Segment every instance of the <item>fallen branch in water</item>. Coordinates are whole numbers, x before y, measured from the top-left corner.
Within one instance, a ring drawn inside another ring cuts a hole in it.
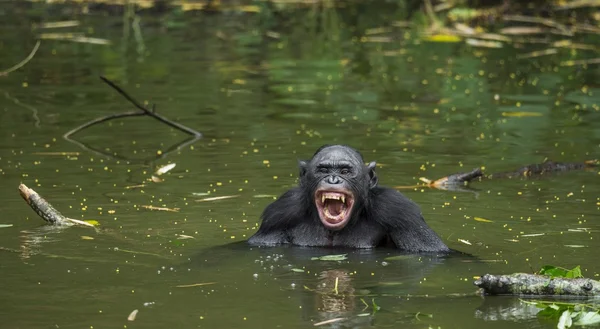
[[[409,189],[423,187],[428,187],[442,190],[463,191],[468,191],[468,184],[475,180],[487,180],[501,178],[516,178],[521,177],[526,178],[540,176],[550,173],[562,172],[587,169],[600,166],[600,160],[593,160],[579,162],[565,163],[548,161],[538,164],[533,164],[521,167],[513,171],[495,173],[486,175],[480,168],[476,168],[471,171],[462,173],[458,173],[443,177],[436,180],[430,180],[426,178],[420,178],[426,185],[400,186],[395,188]]]
[[[32,51],[30,53],[26,58],[17,64],[10,68],[3,71],[0,71],[0,76],[4,76],[7,75],[12,72],[17,70],[25,65],[33,58],[37,51],[42,41],[38,40]]]
[[[485,294],[494,295],[527,295],[550,296],[596,296],[600,295],[600,282],[595,280],[583,278],[573,278],[553,277],[544,275],[521,273],[506,275],[495,275],[487,274],[476,280],[473,284],[482,289]]]
[[[163,123],[181,131],[191,136],[190,138],[171,148],[160,154],[157,158],[162,158],[172,151],[186,146],[202,138],[202,133],[186,126],[172,121],[156,113],[155,106],[154,104],[150,110],[137,101],[116,84],[103,76],[99,78],[114,89],[138,109],[142,111],[130,111],[122,113],[112,114],[89,121],[69,131],[63,135],[63,138],[70,142],[74,143],[87,150],[110,158],[115,158],[115,156],[93,148],[86,145],[71,138],[75,134],[85,129],[100,123],[119,118],[135,116],[149,116]]]
[[[23,184],[19,184],[19,191],[21,196],[38,215],[47,222],[54,225],[71,225],[75,224],[92,227],[95,226],[86,222],[66,217],[63,215],[37,193]]]

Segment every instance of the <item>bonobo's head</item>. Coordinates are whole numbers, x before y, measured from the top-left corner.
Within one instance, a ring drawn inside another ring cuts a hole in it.
[[[323,226],[331,230],[339,230],[345,227],[353,216],[365,204],[370,189],[377,186],[377,177],[375,173],[375,162],[365,165],[359,152],[347,146],[339,145],[322,146],[313,156],[310,161],[300,161],[300,185],[313,201]]]

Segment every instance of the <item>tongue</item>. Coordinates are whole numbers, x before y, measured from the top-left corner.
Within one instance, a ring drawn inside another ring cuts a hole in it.
[[[340,200],[326,200],[326,204],[325,205],[327,208],[329,213],[333,216],[337,216],[342,213],[344,207],[344,203]]]

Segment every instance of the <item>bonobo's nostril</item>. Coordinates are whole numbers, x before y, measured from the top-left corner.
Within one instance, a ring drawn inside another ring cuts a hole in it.
[[[337,184],[341,183],[341,182],[340,178],[334,175],[330,176],[329,175],[327,182],[330,184]]]

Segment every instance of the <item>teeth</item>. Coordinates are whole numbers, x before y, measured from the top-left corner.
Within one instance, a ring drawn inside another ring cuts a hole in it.
[[[341,198],[342,203],[345,203],[345,195],[342,195]]]
[[[325,194],[322,194],[322,203],[326,203],[325,202],[326,197]]]

